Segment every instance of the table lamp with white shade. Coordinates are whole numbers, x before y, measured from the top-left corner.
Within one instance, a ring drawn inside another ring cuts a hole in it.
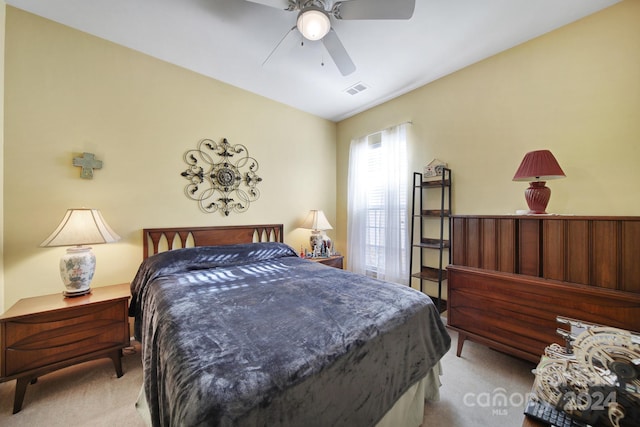
[[[95,270],[96,260],[90,246],[84,245],[110,243],[120,240],[120,236],[111,229],[102,216],[98,209],[69,209],[60,223],[53,233],[39,245],[43,247],[70,246],[60,260],[60,272],[62,280],[66,288],[63,294],[67,297],[73,297],[87,294],[91,292],[90,286]]]
[[[301,226],[301,228],[311,229],[310,244],[315,256],[319,253],[324,241],[328,249],[330,252],[332,246],[330,238],[323,232],[333,228],[327,219],[323,211],[321,210],[311,210]]]

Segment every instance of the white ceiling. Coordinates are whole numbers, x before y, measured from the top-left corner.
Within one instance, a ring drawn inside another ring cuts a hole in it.
[[[297,14],[242,0],[6,0],[7,4],[119,44],[324,118],[339,121],[495,54],[614,4],[620,0],[416,0],[415,12],[411,20],[353,21],[332,20],[332,25],[357,68],[353,75],[342,76],[320,42],[306,42],[300,47],[301,35],[292,31],[263,66],[265,60],[283,37],[295,24]],[[356,95],[348,95],[345,89],[362,82],[368,89]]]

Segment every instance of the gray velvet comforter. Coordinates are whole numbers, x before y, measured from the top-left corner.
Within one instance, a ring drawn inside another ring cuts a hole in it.
[[[135,317],[135,335],[142,344],[144,386],[154,426],[373,426],[406,390],[429,371],[450,347],[450,339],[433,304],[428,297],[408,287],[383,282],[298,258],[294,250],[281,243],[252,244],[181,249],[155,255],[144,261],[131,285],[130,315]]]

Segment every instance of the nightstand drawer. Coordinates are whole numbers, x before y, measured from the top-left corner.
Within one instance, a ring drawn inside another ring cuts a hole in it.
[[[5,355],[3,376],[10,376],[97,351],[121,347],[129,341],[129,334],[127,316],[127,299],[121,299],[53,312],[45,312],[30,316],[8,321],[4,324],[5,340]]]
[[[343,258],[345,258],[341,255],[332,255],[334,256],[326,257],[312,258],[308,258],[309,260],[323,264],[329,266],[340,269],[343,269]]]

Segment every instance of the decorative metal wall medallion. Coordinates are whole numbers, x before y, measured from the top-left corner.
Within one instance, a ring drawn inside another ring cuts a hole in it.
[[[188,150],[183,157],[188,166],[187,170],[180,174],[190,182],[185,188],[185,196],[197,201],[201,210],[206,213],[221,211],[226,217],[233,211],[239,213],[247,211],[250,203],[257,200],[260,195],[257,185],[263,180],[256,173],[259,167],[258,162],[250,156],[246,147],[240,144],[232,145],[224,138],[220,143],[216,142],[210,139],[202,139],[198,144],[197,149]]]

